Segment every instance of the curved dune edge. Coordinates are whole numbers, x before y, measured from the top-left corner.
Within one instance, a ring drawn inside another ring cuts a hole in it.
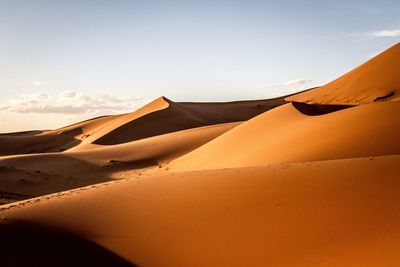
[[[308,116],[301,113],[291,104],[283,105],[260,115],[223,134],[200,147],[168,164],[168,169],[174,171],[227,168],[253,166],[265,164],[271,164],[362,157],[400,154],[400,147],[398,139],[400,132],[400,101],[368,104],[354,107],[319,116]]]
[[[398,247],[400,243],[400,206],[398,199],[400,192],[400,156],[387,156],[376,158],[363,158],[291,164],[282,164],[257,167],[178,173],[141,179],[129,179],[96,185],[3,206],[0,215],[4,222],[31,223],[75,233],[96,243],[140,266],[349,266],[398,266],[400,262],[398,255]]]
[[[400,100],[400,77],[399,73],[400,65],[400,43],[397,44],[358,67],[335,80],[321,87],[284,98],[289,102],[302,102],[316,104],[356,105],[388,100]]]

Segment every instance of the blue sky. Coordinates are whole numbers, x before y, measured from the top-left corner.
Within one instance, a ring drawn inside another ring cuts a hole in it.
[[[129,111],[162,94],[175,101],[224,101],[242,99],[267,98],[326,83],[360,64],[379,52],[400,41],[400,1],[308,1],[145,1],[123,0],[104,1],[74,0],[63,1],[51,0],[0,0],[0,132],[22,130],[32,128],[53,128],[93,116]]]

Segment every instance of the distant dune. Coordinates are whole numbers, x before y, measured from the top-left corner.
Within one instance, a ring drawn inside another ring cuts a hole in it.
[[[101,117],[75,124],[55,130],[0,134],[0,155],[9,155],[54,152],[61,152],[82,144],[114,145],[187,129],[229,122],[238,122],[247,120],[270,109],[285,103],[283,97],[265,100],[242,101],[223,103],[176,103],[164,97],[160,97],[134,112],[126,114]]]
[[[0,134],[0,202],[4,203],[0,208],[0,262],[6,266],[291,266],[399,266],[400,230],[400,144],[398,140],[400,133],[400,44],[397,44],[359,67],[323,86],[281,98],[220,103],[199,103],[177,102],[161,97],[131,113],[101,117],[53,130]]]
[[[126,120],[124,124],[110,131],[94,141],[95,144],[106,145],[114,145],[158,135],[203,126],[231,122],[245,121],[265,111],[280,105],[284,103],[283,98],[266,100],[243,101],[224,103],[176,103],[162,96],[148,105],[158,104],[166,106],[161,110],[147,112],[147,114],[132,120]]]

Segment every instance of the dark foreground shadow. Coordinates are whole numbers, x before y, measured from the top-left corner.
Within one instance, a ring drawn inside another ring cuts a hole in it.
[[[27,266],[41,266],[45,267],[50,266],[54,267],[58,266],[62,267],[69,266],[138,266],[125,260],[93,242],[74,235],[53,229],[32,224],[17,222],[9,222],[7,223],[0,223],[0,264],[2,267]]]

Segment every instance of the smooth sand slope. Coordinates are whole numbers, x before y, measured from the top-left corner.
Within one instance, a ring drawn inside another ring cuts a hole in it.
[[[374,159],[365,158],[331,161],[183,173],[113,182],[8,205],[2,207],[3,227],[17,225],[20,232],[33,225],[45,232],[46,226],[59,231],[77,234],[140,266],[398,266],[400,262],[398,252],[400,233],[400,205],[398,199],[400,192],[400,156],[388,156]],[[0,253],[0,261],[11,260],[29,255],[31,248],[23,246],[24,242],[35,243],[35,238],[21,237],[21,241],[6,253]],[[47,251],[41,250],[39,255],[47,256]],[[2,242],[8,241],[2,236]]]
[[[331,104],[354,105],[362,104],[385,100],[398,100],[400,97],[400,42],[392,47],[365,63],[335,80],[321,87],[287,97],[286,100],[292,102],[302,102],[320,104]]]

